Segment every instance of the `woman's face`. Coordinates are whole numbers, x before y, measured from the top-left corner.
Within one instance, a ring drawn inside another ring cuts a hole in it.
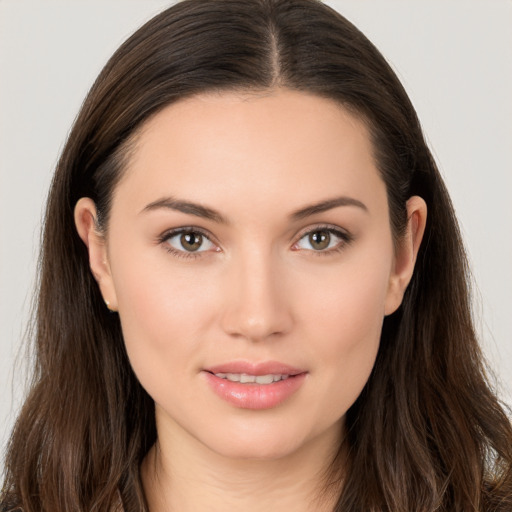
[[[145,124],[114,195],[105,243],[91,232],[83,237],[89,247],[92,267],[105,299],[119,312],[126,348],[135,374],[155,402],[159,433],[199,443],[208,449],[230,457],[276,458],[295,452],[315,440],[339,443],[345,415],[366,383],[376,359],[383,317],[397,309],[414,264],[414,242],[395,252],[390,227],[385,186],[377,170],[365,124],[332,101],[303,93],[281,90],[262,95],[226,93],[196,96],[167,107]],[[79,232],[94,214],[94,208],[86,199],[76,207]]]

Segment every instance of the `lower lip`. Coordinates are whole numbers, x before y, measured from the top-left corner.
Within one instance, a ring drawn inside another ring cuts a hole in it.
[[[291,376],[287,379],[268,384],[248,383],[244,384],[217,377],[213,373],[205,372],[208,383],[212,389],[218,396],[234,406],[245,409],[260,410],[273,408],[281,404],[297,391],[301,386],[305,380],[306,372],[295,376]]]

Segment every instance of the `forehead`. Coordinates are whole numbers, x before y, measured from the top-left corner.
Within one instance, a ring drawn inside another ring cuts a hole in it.
[[[365,123],[335,101],[302,92],[286,90],[277,90],[262,94],[227,92],[197,95],[168,106],[147,121],[139,132],[123,178],[118,188],[134,194],[133,201],[139,203],[154,200],[156,195],[182,195],[195,200],[217,204],[220,198],[254,204],[273,199],[282,203],[290,196],[298,202],[309,202],[313,199],[348,193],[366,197],[375,187],[382,189],[383,185],[374,160],[372,144]]]

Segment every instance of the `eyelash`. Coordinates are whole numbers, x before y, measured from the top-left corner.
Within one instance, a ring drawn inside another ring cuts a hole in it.
[[[316,256],[328,256],[343,251],[345,247],[353,241],[353,236],[349,233],[336,227],[329,225],[318,225],[302,232],[297,238],[293,245],[297,245],[301,240],[312,233],[324,231],[333,235],[341,240],[336,246],[325,250],[321,250],[293,249],[296,250],[306,250]],[[177,258],[188,259],[195,259],[201,257],[202,253],[210,251],[193,251],[177,250],[167,242],[172,238],[185,233],[199,234],[212,243],[215,244],[211,239],[210,235],[200,228],[190,226],[171,230],[164,233],[158,238],[158,243],[164,246],[165,250]]]
[[[187,233],[199,234],[212,243],[214,243],[206,232],[199,228],[189,226],[191,227],[184,227],[167,231],[160,236],[158,240],[158,243],[164,246],[165,250],[177,258],[188,259],[195,259],[201,257],[205,251],[198,251],[196,252],[192,251],[178,250],[171,246],[168,242],[171,238]]]
[[[353,235],[346,231],[334,226],[326,224],[318,225],[313,228],[308,228],[299,235],[296,242],[295,241],[294,246],[307,236],[317,232],[324,231],[340,239],[340,242],[330,249],[322,250],[309,250],[307,251],[315,256],[328,256],[342,252],[354,239]],[[301,250],[300,248],[295,250]]]

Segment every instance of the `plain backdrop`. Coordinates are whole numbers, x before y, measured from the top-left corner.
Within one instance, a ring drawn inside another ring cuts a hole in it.
[[[416,107],[429,142],[446,181],[459,217],[474,271],[475,289],[475,317],[485,353],[497,375],[502,397],[512,404],[512,29],[512,2],[507,0],[399,0],[341,0],[327,2],[355,23],[376,45],[388,59],[406,87]],[[147,19],[171,3],[159,0],[0,0],[0,445],[4,445],[22,398],[24,387],[24,352],[19,350],[27,321],[34,284],[42,212],[53,169],[73,120],[90,85],[108,58],[123,40]]]

